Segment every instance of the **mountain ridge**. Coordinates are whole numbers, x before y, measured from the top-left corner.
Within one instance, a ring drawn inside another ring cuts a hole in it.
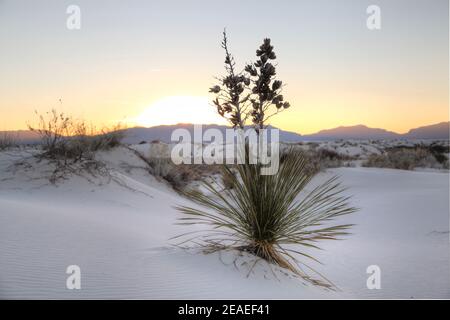
[[[380,128],[372,128],[362,124],[350,126],[341,126],[329,129],[324,129],[312,134],[302,135],[298,133],[280,129],[280,141],[285,142],[319,141],[328,140],[380,140],[403,139],[429,139],[444,140],[449,139],[450,122],[442,122],[410,129],[407,133],[401,134]],[[187,129],[193,136],[194,125],[187,123],[181,123],[174,125],[162,125],[150,127],[135,127],[123,129],[125,134],[124,143],[139,143],[143,141],[149,142],[155,140],[159,140],[165,142],[170,142],[172,133],[176,129]],[[37,139],[36,134],[28,130],[18,130],[16,131],[0,131],[0,134],[8,133],[21,143],[36,143]],[[225,129],[229,128],[228,126],[215,124],[202,125],[202,130],[212,129],[216,129],[222,132],[225,138]],[[269,125],[268,129],[275,128],[275,127]],[[250,126],[245,127],[250,129]]]

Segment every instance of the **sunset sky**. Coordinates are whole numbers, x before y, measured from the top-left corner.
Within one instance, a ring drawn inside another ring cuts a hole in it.
[[[337,126],[363,124],[403,133],[411,128],[448,120],[449,57],[448,0],[388,0],[384,1],[346,0],[269,1],[261,0],[193,0],[137,1],[89,0],[49,1],[0,0],[0,130],[26,129],[26,122],[32,122],[34,110],[42,112],[55,108],[99,125],[109,125],[118,121],[145,126],[183,122],[215,122],[220,120],[209,102],[208,88],[214,84],[214,77],[223,73],[223,53],[220,45],[222,29],[226,27],[229,35],[230,47],[240,67],[255,58],[255,51],[264,37],[271,37],[278,57],[278,77],[287,85],[283,94],[291,103],[291,109],[274,118],[272,124],[283,129],[306,134]],[[381,9],[381,30],[369,30],[366,26],[366,7],[376,3]],[[74,4],[81,8],[81,30],[70,30],[66,28],[67,7]]]

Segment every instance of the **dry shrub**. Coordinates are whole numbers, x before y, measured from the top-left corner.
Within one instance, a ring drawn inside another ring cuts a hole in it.
[[[93,126],[88,124],[82,120],[77,120],[53,109],[42,116],[38,114],[38,122],[36,126],[29,125],[29,129],[39,135],[41,139],[42,150],[41,157],[65,162],[76,162],[84,160],[93,160],[96,151],[103,150],[108,150],[119,145],[123,135],[122,126],[119,124],[110,128],[105,128],[98,130]]]
[[[200,181],[212,175],[221,173],[217,165],[193,164],[183,164],[175,165],[170,158],[163,159],[159,158],[155,159],[149,159],[149,163],[152,169],[152,173],[156,176],[161,177],[169,183],[175,190],[180,191],[192,182],[196,181]]]
[[[105,164],[95,158],[95,152],[102,150],[108,150],[119,145],[122,138],[123,132],[120,125],[99,130],[82,120],[77,120],[53,109],[53,110],[42,115],[36,113],[38,117],[37,126],[29,125],[29,129],[41,138],[41,151],[34,155],[40,160],[46,160],[53,165],[53,171],[48,180],[53,183],[66,178],[71,175],[81,175],[86,172],[86,176],[108,176],[109,174]]]
[[[411,170],[419,167],[434,168],[444,168],[449,165],[445,160],[440,163],[430,150],[429,148],[424,147],[414,147],[410,148],[406,147],[398,147],[389,149],[384,153],[380,155],[370,155],[368,159],[362,164],[365,167],[390,168],[396,169]]]
[[[202,176],[198,171],[197,165],[192,165],[186,164],[174,165],[173,162],[167,174],[163,177],[175,190],[180,191],[184,189],[188,184],[192,182],[201,180]]]
[[[308,160],[306,165],[306,169],[313,173],[319,172],[328,168],[336,168],[345,166],[349,166],[350,162],[356,159],[353,157],[336,152],[336,151],[323,148],[316,148],[314,147],[308,150],[299,150],[298,152],[304,157]],[[284,153],[279,160],[283,161],[285,157]]]
[[[167,181],[175,190],[180,191],[185,187],[192,182],[201,180],[216,174],[221,174],[221,169],[220,165],[194,164],[174,164],[170,156],[169,145],[157,141],[152,141],[149,152],[147,156],[139,155],[150,167],[150,173],[157,177],[160,177]]]
[[[1,132],[0,135],[0,151],[8,149],[16,146],[17,144],[14,138],[10,133],[6,132]]]
[[[322,149],[315,150],[310,157],[318,163],[319,170],[330,168],[335,168],[344,166],[348,162],[354,160],[354,158],[350,156],[342,154],[332,150],[326,149],[320,148]]]

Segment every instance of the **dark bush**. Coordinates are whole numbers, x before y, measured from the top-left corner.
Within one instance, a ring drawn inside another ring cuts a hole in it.
[[[418,167],[437,168],[443,168],[442,164],[438,162],[436,158],[428,148],[420,147],[396,147],[388,149],[385,153],[378,155],[371,155],[362,165],[366,167],[391,168],[395,169],[412,170]]]

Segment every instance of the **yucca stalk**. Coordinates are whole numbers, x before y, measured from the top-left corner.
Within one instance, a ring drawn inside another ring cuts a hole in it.
[[[335,176],[308,192],[304,189],[316,174],[308,168],[306,159],[301,152],[291,150],[282,159],[278,173],[274,175],[260,175],[261,164],[244,164],[236,166],[236,173],[231,167],[223,166],[223,174],[234,188],[228,189],[204,181],[205,188],[212,194],[207,195],[195,190],[185,191],[185,196],[205,209],[183,206],[177,208],[184,214],[180,219],[180,224],[200,224],[208,226],[208,230],[184,234],[178,237],[185,237],[190,234],[196,234],[182,243],[192,241],[213,250],[228,249],[236,249],[248,252],[268,262],[289,270],[312,283],[330,288],[333,284],[320,275],[320,279],[315,279],[303,270],[303,266],[318,274],[315,270],[295,258],[301,256],[317,261],[314,257],[293,246],[317,248],[317,240],[335,239],[348,234],[346,230],[352,226],[349,224],[329,225],[329,221],[337,217],[351,213],[357,210],[349,205],[349,197],[343,195],[343,190]]]

